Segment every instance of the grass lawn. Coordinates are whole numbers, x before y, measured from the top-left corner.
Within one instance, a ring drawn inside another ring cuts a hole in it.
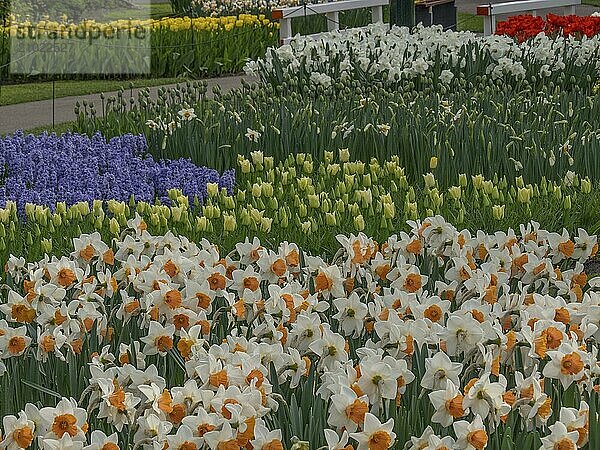
[[[116,91],[122,86],[128,89],[132,83],[134,87],[149,87],[176,83],[184,80],[180,78],[160,78],[156,79],[116,80],[92,80],[70,81],[56,81],[55,86],[55,92],[56,98],[70,96],[83,95],[95,93]],[[35,83],[13,84],[0,86],[0,105],[6,105],[51,99],[52,97],[52,82],[37,82]]]
[[[582,0],[582,4],[593,6],[600,7],[600,0]]]
[[[467,13],[460,13],[460,11],[457,15],[457,31],[470,31],[478,33],[483,33],[483,17]]]

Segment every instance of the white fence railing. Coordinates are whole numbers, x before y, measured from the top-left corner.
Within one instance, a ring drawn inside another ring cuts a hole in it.
[[[280,21],[280,44],[287,44],[291,39],[293,35],[292,30],[292,19],[305,16],[325,14],[327,18],[328,31],[332,31],[339,30],[339,12],[363,8],[372,8],[372,23],[383,22],[383,6],[389,4],[389,0],[340,0],[326,3],[307,4],[295,7],[277,8],[272,11],[272,18]]]
[[[484,16],[484,35],[490,35],[495,33],[497,20],[501,18],[505,18],[509,16],[529,12],[535,16],[539,10],[550,10],[560,8],[565,9],[567,14],[575,14],[575,6],[580,5],[582,0],[525,0],[520,1],[481,5],[477,6],[477,15]]]

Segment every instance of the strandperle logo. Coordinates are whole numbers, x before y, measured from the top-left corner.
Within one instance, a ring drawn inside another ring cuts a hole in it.
[[[32,10],[31,6],[24,3],[16,3],[11,9],[7,26],[11,42],[10,65],[10,72],[14,74],[30,75],[49,74],[85,74],[118,75],[149,74],[151,70],[151,37],[149,5],[129,5],[130,9],[82,11],[74,11],[72,15],[65,13],[58,17],[37,17],[26,13]],[[68,17],[84,17],[77,20]],[[137,17],[133,21],[126,17]]]

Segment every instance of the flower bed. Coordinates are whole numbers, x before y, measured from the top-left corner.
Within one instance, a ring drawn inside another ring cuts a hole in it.
[[[218,242],[223,249],[233,249],[236,243],[253,236],[270,241],[292,240],[310,253],[332,257],[336,247],[335,235],[349,231],[365,232],[379,240],[386,239],[392,230],[405,230],[405,221],[440,214],[473,231],[513,228],[533,218],[549,230],[560,231],[565,227],[571,232],[584,225],[593,233],[600,231],[600,197],[598,184],[569,171],[562,179],[555,182],[542,178],[533,183],[525,183],[521,177],[510,181],[505,178],[457,174],[445,185],[438,179],[439,167],[433,167],[415,179],[409,177],[397,158],[379,161],[373,158],[368,164],[353,160],[347,150],[327,152],[322,162],[315,161],[310,155],[302,154],[287,158],[281,165],[275,165],[273,158],[255,151],[249,159],[238,157],[235,190],[222,189],[231,181],[226,173],[221,179],[221,184],[201,182],[201,204],[179,189],[171,189],[161,201],[144,201],[136,196],[113,200],[76,203],[70,207],[61,202],[51,207],[27,203],[19,216],[15,203],[9,202],[0,212],[0,256],[12,254],[29,259],[41,259],[46,253],[60,256],[78,234],[99,232],[105,240],[118,237],[128,221],[140,214],[152,234],[173,233],[197,242],[204,238]],[[123,180],[123,186],[141,184],[130,171],[131,180]],[[434,157],[432,167],[440,163]]]
[[[338,235],[339,251],[329,261],[305,253],[290,241],[269,249],[256,239],[238,243],[233,253],[223,254],[210,241],[192,242],[171,235],[151,236],[140,217],[128,221],[128,233],[117,240],[103,242],[98,234],[78,236],[68,257],[31,263],[11,257],[6,267],[9,284],[0,304],[0,347],[3,389],[0,393],[4,445],[25,448],[35,441],[43,448],[81,449],[84,445],[180,449],[281,448],[295,442],[299,445],[385,449],[410,442],[418,448],[460,448],[532,448],[540,439],[545,448],[577,448],[598,442],[597,308],[599,281],[583,272],[583,263],[598,250],[596,238],[581,230],[574,235],[546,232],[534,222],[520,226],[521,234],[460,231],[438,216],[410,223],[410,229],[379,244],[363,234]]]
[[[569,36],[580,37],[584,36],[591,38],[600,33],[600,17],[592,16],[587,16],[583,17],[574,15],[564,16],[560,16],[553,14],[548,14],[545,21],[541,16],[521,15],[510,17],[505,21],[498,22],[496,29],[496,35],[504,35],[516,38],[519,42],[523,42],[528,39],[537,36],[540,32],[549,35]]]
[[[0,139],[0,162],[1,168],[0,206],[5,207],[7,202],[13,201],[23,215],[26,203],[49,206],[53,209],[58,202],[63,202],[68,206],[80,202],[91,203],[95,200],[107,200],[128,201],[133,197],[137,200],[152,203],[156,200],[169,205],[168,191],[178,187],[191,202],[202,202],[207,194],[206,183],[217,183],[231,194],[234,184],[234,174],[232,170],[221,175],[215,170],[196,166],[187,160],[157,161],[146,154],[146,142],[142,136],[126,135],[107,141],[99,134],[91,138],[77,134],[26,136],[21,133]]]
[[[493,36],[481,37],[469,32],[442,31],[441,26],[427,27],[418,26],[413,32],[406,28],[393,27],[390,31],[385,24],[374,24],[365,28],[342,32],[327,33],[318,39],[300,37],[281,47],[268,50],[265,58],[246,64],[246,71],[274,84],[281,84],[286,74],[292,75],[300,86],[310,83],[327,86],[344,80],[367,85],[380,82],[394,86],[401,85],[428,75],[448,82],[459,73],[466,78],[481,76],[486,79],[509,81],[530,80],[544,76],[546,84],[551,81],[572,86],[571,75],[585,85],[590,82],[584,81],[588,73],[594,81],[599,62],[600,37],[596,37],[586,40],[578,40],[557,36],[552,38],[541,36],[537,39],[519,43],[507,36]]]
[[[120,31],[141,29],[150,33],[150,41],[144,45],[139,57],[145,57],[147,51],[151,51],[151,76],[156,77],[175,77],[183,75],[197,77],[240,72],[247,58],[256,58],[262,56],[268,46],[276,44],[278,24],[258,15],[241,14],[233,16],[192,18],[186,17],[170,17],[153,20],[122,20],[106,23],[97,23],[93,21],[85,21],[81,23],[62,23],[45,21],[34,24],[11,21],[7,27],[0,25],[0,74],[7,79],[14,77],[9,71],[11,39],[16,39],[17,32],[31,29],[34,36],[44,39],[51,33],[57,33],[64,36],[77,32],[78,37],[100,32],[111,35]],[[113,44],[108,41],[97,45],[81,48],[82,54],[75,54],[75,50],[67,53],[71,60],[78,58],[85,62],[91,55],[99,61],[112,59],[119,50],[118,44]],[[29,61],[36,61],[36,67],[59,67],[54,59],[52,64],[45,62],[43,58],[57,58],[56,54],[39,52],[23,58],[19,62],[19,67],[28,67]],[[85,75],[64,75],[71,78],[85,78]],[[135,54],[132,49],[130,56]]]

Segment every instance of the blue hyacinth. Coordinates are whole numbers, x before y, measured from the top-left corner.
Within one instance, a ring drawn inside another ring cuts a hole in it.
[[[170,203],[168,191],[175,188],[180,189],[192,205],[196,196],[201,203],[207,196],[207,183],[217,183],[232,195],[235,182],[235,170],[228,170],[221,175],[216,170],[197,166],[187,159],[156,161],[148,153],[145,137],[128,134],[107,141],[99,132],[92,137],[68,132],[60,136],[45,133],[39,136],[28,135],[18,132],[13,135],[0,139],[0,207],[5,207],[7,200],[16,202],[20,215],[24,213],[25,204],[30,203],[47,206],[53,209],[55,204],[62,201],[69,205],[82,201],[105,200],[130,201],[132,194],[136,201]]]

